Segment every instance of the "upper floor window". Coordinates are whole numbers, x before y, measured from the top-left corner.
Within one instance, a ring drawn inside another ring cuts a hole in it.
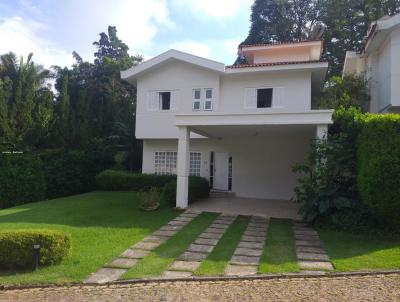
[[[205,89],[205,95],[204,110],[212,110],[213,90],[214,89]]]
[[[167,91],[169,92],[159,92],[159,106],[160,110],[170,110],[171,106],[171,92]]]
[[[201,89],[194,89],[193,92],[193,110],[195,111],[199,111],[201,108]]]
[[[272,105],[272,101],[273,89],[271,88],[265,88],[261,89],[257,89],[257,108],[270,108]]]

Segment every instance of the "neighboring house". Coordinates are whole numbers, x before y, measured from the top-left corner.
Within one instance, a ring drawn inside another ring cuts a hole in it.
[[[293,164],[306,160],[311,140],[316,137],[323,138],[331,121],[332,110],[312,110],[312,100],[316,97],[325,78],[328,65],[320,60],[322,49],[322,41],[308,41],[297,43],[243,45],[238,49],[247,61],[246,65],[226,66],[218,62],[174,50],[170,50],[121,73],[123,79],[137,86],[136,138],[143,140],[143,173],[177,174],[177,207],[187,208],[188,175],[198,175],[208,179],[213,190],[230,191],[241,197],[289,200],[293,195],[297,177],[292,171]]]
[[[400,13],[392,17],[386,16],[371,24],[368,31],[367,38],[360,53],[349,51],[347,52],[343,69],[343,74],[357,74],[365,76],[368,83],[371,98],[369,111],[374,112],[391,112],[400,113]]]

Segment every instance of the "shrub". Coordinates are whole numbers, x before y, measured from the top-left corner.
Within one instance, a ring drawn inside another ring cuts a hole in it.
[[[150,188],[149,192],[140,192],[140,209],[147,211],[149,211],[156,210],[160,205],[160,194],[156,188],[152,187],[153,188]]]
[[[28,154],[10,154],[4,153],[0,155],[0,208],[6,208],[29,202],[41,200],[45,198],[46,190],[45,177],[44,177],[42,161],[36,156]]]
[[[357,183],[359,191],[364,202],[372,213],[383,223],[395,226],[400,226],[400,148],[400,115],[392,114],[379,115],[375,114],[370,114],[366,117],[364,127],[358,140]]]
[[[15,267],[27,267],[32,266],[34,254],[33,247],[34,244],[40,244],[40,257],[39,261],[40,265],[51,265],[59,263],[69,255],[71,247],[71,239],[69,235],[58,231],[46,230],[5,230],[0,232],[0,267],[10,268]]]
[[[96,175],[96,183],[98,188],[102,190],[109,190],[113,191],[118,190],[148,191],[152,186],[158,189],[162,189],[165,184],[176,179],[176,176],[166,175],[145,174],[124,172],[125,171],[106,170]]]
[[[204,198],[208,198],[210,190],[208,180],[204,178],[196,176],[190,176],[189,179],[188,202],[191,203],[195,201]],[[165,185],[162,191],[162,200],[168,203],[174,207],[176,203],[176,184],[177,186],[176,180],[170,182]]]

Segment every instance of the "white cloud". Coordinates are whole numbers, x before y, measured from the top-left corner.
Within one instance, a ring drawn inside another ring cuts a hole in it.
[[[41,33],[46,28],[43,24],[33,21],[27,21],[17,16],[18,17],[0,18],[0,36],[5,43],[0,43],[0,55],[11,51],[15,52],[18,56],[22,55],[26,58],[27,55],[32,52],[34,54],[33,59],[37,63],[42,64],[46,67],[53,65],[67,66],[72,64],[73,60],[72,55],[63,50],[58,48],[51,42],[42,37]]]
[[[169,45],[169,49],[170,48],[185,52],[195,55],[207,58],[211,55],[210,54],[211,50],[209,45],[206,42],[204,43],[191,40],[183,40],[185,41],[176,42]]]
[[[191,9],[194,15],[201,16],[205,15],[214,18],[230,18],[235,16],[240,13],[242,9],[248,10],[254,0],[172,0],[173,3],[179,7],[183,8],[187,8]]]

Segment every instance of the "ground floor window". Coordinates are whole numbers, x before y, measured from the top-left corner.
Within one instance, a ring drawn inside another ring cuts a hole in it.
[[[169,151],[163,151],[159,152],[155,152],[155,174],[167,175],[170,174],[176,174],[177,152]]]
[[[199,152],[190,152],[190,164],[189,175],[194,176],[200,176],[201,166],[201,153]]]
[[[228,190],[231,191],[232,189],[232,156],[230,156],[229,159],[229,166],[228,181]]]

